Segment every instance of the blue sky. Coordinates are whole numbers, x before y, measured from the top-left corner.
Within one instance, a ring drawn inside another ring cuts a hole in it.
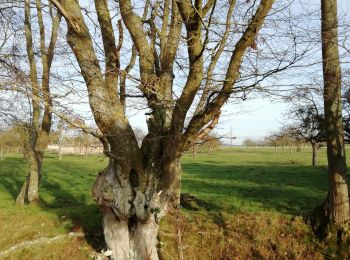
[[[257,99],[247,100],[238,104],[228,104],[223,109],[223,114],[217,126],[214,131],[217,135],[223,138],[222,141],[229,144],[230,140],[224,137],[230,137],[231,127],[233,134],[237,139],[233,141],[233,144],[238,145],[242,143],[247,138],[259,139],[278,129],[283,121],[283,113],[285,112],[287,105],[281,101],[275,101],[271,102],[270,100],[261,98],[255,98]],[[129,120],[133,127],[136,127],[146,131],[147,127],[144,115],[144,111],[136,110],[131,110],[129,113]]]

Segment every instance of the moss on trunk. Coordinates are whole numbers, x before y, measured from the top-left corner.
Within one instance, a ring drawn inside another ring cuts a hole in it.
[[[341,226],[337,225],[332,219],[330,213],[329,204],[326,200],[325,202],[318,206],[313,209],[309,217],[306,219],[308,224],[310,224],[317,238],[322,241],[326,248],[325,253],[328,258],[350,259],[350,240],[349,223],[346,223]]]

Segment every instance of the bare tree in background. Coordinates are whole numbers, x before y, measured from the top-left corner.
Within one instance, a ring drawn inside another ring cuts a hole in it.
[[[247,49],[254,44],[255,39],[274,1],[266,0],[240,3],[247,6],[246,16],[251,15],[239,34],[232,29],[232,18],[236,0],[227,1],[218,9],[218,2],[211,0],[206,2],[185,0],[184,1],[168,0],[151,4],[146,0],[143,16],[138,15],[130,0],[118,0],[120,14],[134,45],[134,50],[130,61],[132,65],[136,51],[138,56],[139,76],[136,80],[150,110],[148,121],[148,132],[139,148],[134,132],[125,114],[125,82],[123,77],[128,74],[128,69],[120,69],[120,51],[123,38],[122,26],[119,22],[119,42],[115,40],[110,11],[107,0],[95,0],[95,6],[103,41],[105,69],[101,69],[94,47],[94,43],[78,2],[74,0],[51,0],[65,18],[68,26],[67,39],[75,55],[88,89],[90,106],[96,123],[102,133],[105,146],[109,145],[109,165],[98,174],[93,190],[93,196],[100,206],[103,214],[104,235],[109,249],[113,252],[112,259],[158,259],[156,244],[160,219],[171,209],[178,206],[180,194],[180,156],[196,141],[197,137],[208,133],[218,121],[221,108],[229,98],[240,75],[240,69],[243,57]],[[180,49],[181,31],[184,24],[186,31],[186,42],[188,55],[179,56],[187,62],[188,70],[181,76],[186,78],[175,85],[176,58]],[[220,34],[211,29],[214,18],[220,19],[224,10],[226,18]],[[221,81],[215,80],[215,72],[224,68],[226,73]],[[211,54],[207,60],[203,54],[211,47]],[[238,36],[237,42],[231,40],[234,35]],[[211,34],[216,40],[210,43]],[[200,94],[198,103],[195,99]],[[193,106],[195,113],[191,112]]]
[[[322,89],[313,87],[301,87],[292,92],[290,96],[286,99],[291,103],[291,107],[287,112],[287,116],[293,121],[284,127],[284,131],[288,132],[290,136],[294,137],[296,139],[301,140],[310,144],[312,148],[312,166],[316,166],[317,164],[318,151],[322,145],[326,141],[325,132],[324,117],[322,99]]]
[[[31,7],[31,0],[24,1],[25,19],[24,23],[25,27],[26,47],[30,70],[29,78],[31,87],[30,92],[31,103],[32,107],[31,112],[31,121],[28,142],[26,148],[27,157],[29,162],[29,172],[20,192],[16,199],[16,204],[30,204],[39,202],[39,185],[41,174],[42,163],[45,150],[48,144],[52,118],[51,112],[52,102],[49,86],[50,70],[53,58],[61,15],[58,13],[54,15],[51,3],[48,7],[51,19],[52,19],[51,36],[48,47],[46,47],[46,43],[45,28],[41,0],[36,0],[36,4],[37,18],[40,35],[40,51],[42,70],[42,77],[39,83],[37,63],[35,57],[35,52],[33,44],[33,39]],[[40,103],[43,99],[44,112],[41,118],[40,114]]]

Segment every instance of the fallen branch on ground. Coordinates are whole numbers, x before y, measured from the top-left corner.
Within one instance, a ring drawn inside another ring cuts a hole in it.
[[[0,252],[0,257],[3,257],[9,254],[18,249],[28,248],[42,244],[48,244],[67,237],[83,237],[84,235],[83,233],[79,233],[69,232],[71,233],[59,235],[51,238],[46,237],[42,237],[32,241],[24,241],[19,243],[12,246],[8,249],[4,251]]]

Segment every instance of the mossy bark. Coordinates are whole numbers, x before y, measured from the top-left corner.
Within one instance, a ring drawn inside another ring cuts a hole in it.
[[[18,205],[37,204],[39,203],[39,165],[36,156],[35,151],[31,150],[27,153],[29,165],[29,172],[23,185],[19,194],[16,199],[16,204]]]
[[[319,240],[323,242],[326,247],[324,252],[327,257],[332,258],[348,259],[350,256],[350,233],[347,225],[340,226],[335,223],[330,214],[330,206],[327,199],[323,204],[313,209],[310,216],[307,219],[307,221],[311,226],[316,236]]]
[[[150,259],[158,259],[157,244],[157,238],[160,220],[172,205],[171,196],[162,197],[161,184],[160,182],[162,174],[156,173],[157,169],[153,168],[148,170],[146,183],[140,184],[138,174],[133,168],[130,172],[126,172],[115,160],[111,159],[109,165],[101,172],[97,176],[93,189],[93,196],[100,207],[103,217],[104,236],[108,249],[112,251],[111,259],[133,259],[137,260]],[[177,194],[180,190],[178,185]],[[178,176],[179,172],[174,173]]]

